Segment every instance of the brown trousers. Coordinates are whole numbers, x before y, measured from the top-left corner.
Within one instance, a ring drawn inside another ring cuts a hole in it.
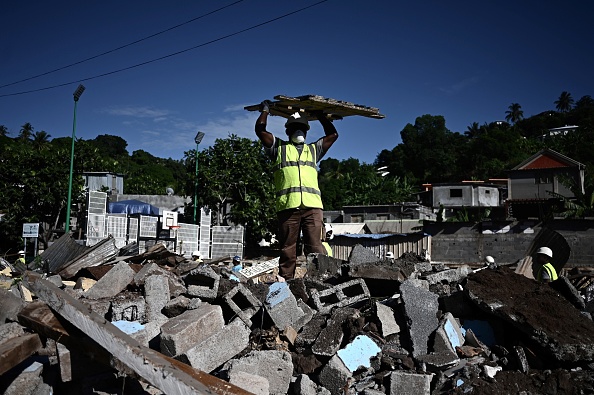
[[[279,242],[281,247],[279,263],[279,275],[288,280],[294,278],[296,268],[297,250],[297,243],[300,233],[303,233],[304,254],[315,253],[319,253],[326,254],[326,250],[322,244],[321,238],[323,225],[323,214],[322,209],[316,208],[307,208],[305,209],[291,209],[278,212],[277,216],[279,224]]]

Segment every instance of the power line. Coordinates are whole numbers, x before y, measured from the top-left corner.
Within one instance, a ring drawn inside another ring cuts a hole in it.
[[[0,85],[0,89],[50,74],[59,71],[63,70],[100,57],[117,51],[157,36],[208,16],[237,4],[245,0],[239,0],[228,5],[202,15],[161,31],[113,49],[93,56],[52,70],[17,81],[3,85]]]
[[[79,83],[99,78],[118,73],[132,69],[152,63],[188,52],[195,49],[232,37],[263,26],[287,17],[303,11],[328,1],[329,0],[321,0],[316,3],[274,18],[230,34],[217,38],[195,46],[144,62],[123,68],[104,73],[98,75],[77,80],[42,88],[0,95],[0,98],[25,94],[48,90],[76,83]]]

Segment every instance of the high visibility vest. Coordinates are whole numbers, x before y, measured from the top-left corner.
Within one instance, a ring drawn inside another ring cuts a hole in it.
[[[318,182],[318,175],[316,167],[317,156],[315,144],[310,144],[304,145],[300,156],[297,149],[292,143],[278,139],[279,143],[277,157],[275,162],[274,179],[274,183],[276,191],[276,207],[277,211],[302,207],[313,208],[323,208]]]
[[[537,281],[541,282],[542,281],[543,281],[542,275],[545,269],[548,274],[550,279],[550,281],[554,281],[558,279],[558,276],[556,271],[554,267],[551,263],[547,263],[547,264],[541,266],[538,271],[537,274]]]
[[[327,256],[332,257],[333,257],[333,253],[331,248],[329,244],[326,242],[322,242],[322,244],[326,250],[327,254]]]

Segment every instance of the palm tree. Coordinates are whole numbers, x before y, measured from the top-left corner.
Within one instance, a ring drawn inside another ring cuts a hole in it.
[[[569,92],[565,91],[563,91],[560,96],[558,100],[554,102],[556,105],[556,109],[561,112],[568,112],[573,108],[574,100]]]
[[[4,125],[0,125],[0,137],[6,137],[9,133],[7,127]]]
[[[586,96],[582,96],[576,103],[576,108],[583,108],[594,107],[594,99],[589,95],[584,95]]]
[[[506,121],[510,122],[514,124],[519,121],[523,119],[523,112],[521,109],[521,105],[517,103],[513,103],[508,107],[508,111],[504,112],[506,113],[506,118],[505,116]]]
[[[35,132],[33,140],[33,145],[38,148],[40,148],[48,143],[51,136],[47,132],[43,131],[39,131],[41,132]]]
[[[21,129],[18,138],[22,140],[30,140],[31,137],[33,133],[34,127],[28,122],[21,126]]]

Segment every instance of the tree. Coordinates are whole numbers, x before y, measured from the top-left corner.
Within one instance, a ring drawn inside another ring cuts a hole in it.
[[[28,122],[24,124],[21,127],[18,138],[21,140],[26,141],[30,140],[30,139],[33,134],[33,130],[34,130],[33,126],[29,123]]]
[[[506,121],[510,122],[513,124],[515,124],[522,119],[523,119],[523,110],[521,110],[521,105],[517,103],[513,103],[507,108],[509,109],[505,112],[506,114],[506,118],[505,116]]]
[[[37,149],[44,149],[42,148],[48,146],[51,135],[44,131],[39,131],[41,132],[35,132],[33,139],[33,146]]]
[[[4,125],[0,125],[0,137],[4,137],[8,136],[9,132],[6,126]]]
[[[556,106],[556,109],[561,112],[568,112],[573,108],[574,100],[569,92],[565,91],[563,91],[558,99],[554,102]]]
[[[185,195],[194,197],[195,181],[198,186],[198,207],[207,207],[215,212],[214,221],[220,225],[240,224],[246,226],[246,239],[249,244],[254,245],[264,237],[270,237],[270,231],[276,229],[275,195],[272,176],[273,172],[272,164],[265,155],[260,142],[230,134],[227,139],[217,139],[214,145],[198,154],[198,180],[195,176],[187,177],[185,188]],[[185,152],[184,160],[187,174],[195,174],[196,159],[195,150]],[[193,212],[193,203],[187,207],[187,212]]]

